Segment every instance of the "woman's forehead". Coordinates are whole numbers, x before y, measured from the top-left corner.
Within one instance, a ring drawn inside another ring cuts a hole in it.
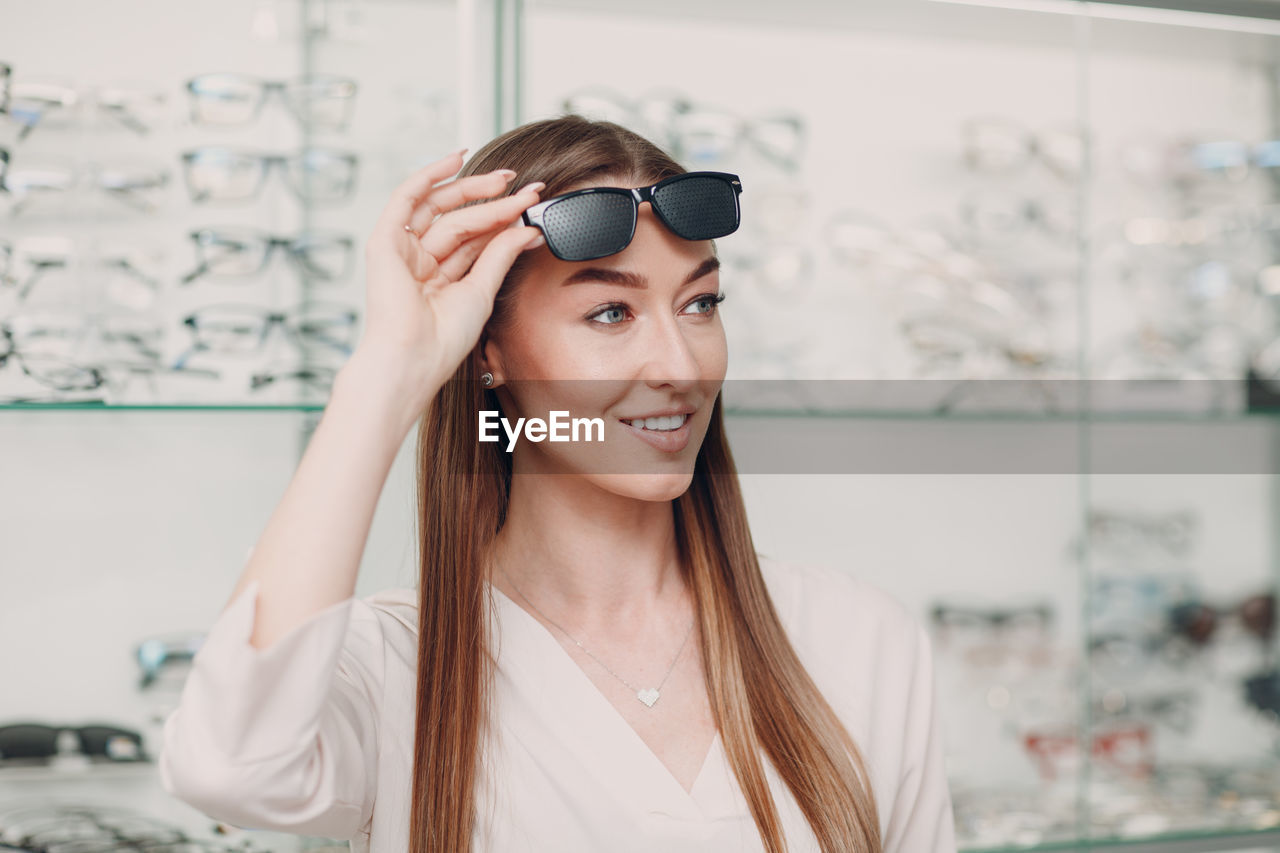
[[[643,177],[629,173],[595,174],[589,179],[575,183],[556,193],[556,196],[583,189],[598,187],[608,187],[628,189],[646,185],[655,181],[647,181]]]

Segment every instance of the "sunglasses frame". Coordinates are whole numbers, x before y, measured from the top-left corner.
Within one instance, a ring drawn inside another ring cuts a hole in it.
[[[36,735],[45,735],[51,739],[52,751],[27,754],[23,753],[7,756],[4,761],[23,761],[31,759],[47,759],[58,755],[57,741],[64,732],[70,731],[75,735],[82,754],[88,757],[96,757],[115,762],[147,762],[151,759],[145,747],[142,732],[107,723],[95,723],[79,726],[61,726],[32,721],[20,721],[0,726],[0,736],[12,736],[16,732],[26,732],[28,736],[25,746],[32,747]],[[121,737],[134,745],[134,753],[121,758],[111,754],[110,742]]]
[[[589,187],[546,199],[526,209],[521,216],[525,224],[539,228],[547,238],[546,245],[558,259],[570,262],[577,262],[593,260],[621,252],[632,242],[638,222],[639,204],[649,202],[656,217],[670,230],[680,236],[663,215],[659,208],[652,203],[654,193],[668,184],[693,177],[708,177],[723,180],[733,188],[736,224],[734,229],[720,236],[724,236],[737,230],[741,223],[741,208],[739,199],[742,189],[740,177],[732,173],[716,171],[693,171],[670,176],[652,185],[634,188],[608,187]],[[624,195],[633,201],[630,234],[619,249],[590,257],[580,258],[563,257],[543,224],[545,211],[553,205],[568,199],[595,193],[606,193]]]
[[[1255,638],[1268,643],[1275,632],[1275,614],[1276,598],[1274,593],[1263,592],[1252,595],[1235,604],[1222,606],[1195,599],[1176,602],[1168,608],[1168,631],[1188,641],[1197,647],[1204,647],[1211,643],[1223,624],[1233,619],[1238,619],[1246,631]]]

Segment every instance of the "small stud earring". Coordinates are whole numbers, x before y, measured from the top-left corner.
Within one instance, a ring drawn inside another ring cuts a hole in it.
[[[483,383],[486,387],[492,385],[494,380],[493,374],[489,372],[483,373],[481,378]]]

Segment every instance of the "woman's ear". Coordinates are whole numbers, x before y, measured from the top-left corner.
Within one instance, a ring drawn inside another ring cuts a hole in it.
[[[492,384],[485,387],[494,388],[501,384],[501,358],[499,345],[488,335],[487,331],[482,331],[478,344],[480,373],[488,372],[493,374],[494,380]]]

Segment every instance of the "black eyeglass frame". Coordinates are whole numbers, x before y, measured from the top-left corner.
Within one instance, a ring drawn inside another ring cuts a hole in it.
[[[6,114],[10,111],[11,92],[12,66],[4,62],[0,62],[0,114]]]
[[[17,738],[13,741],[19,748],[4,756],[4,762],[51,758],[58,755],[57,740],[63,732],[70,731],[76,736],[82,755],[114,762],[150,762],[151,758],[145,747],[142,732],[108,723],[95,723],[79,726],[61,726],[35,721],[18,721],[0,725],[0,738]],[[132,744],[132,750],[127,750],[125,755],[112,754],[111,744],[118,739],[123,739]]]
[[[234,244],[243,237],[257,241],[255,247],[261,251],[257,267],[252,272],[235,275],[242,277],[256,275],[266,268],[278,248],[283,249],[288,257],[304,274],[321,281],[332,281],[344,278],[350,273],[355,240],[344,232],[328,230],[306,230],[294,236],[279,236],[259,229],[249,228],[230,229],[203,228],[189,232],[189,236],[200,255],[211,245]],[[309,268],[305,255],[311,246],[339,247],[343,257],[342,268],[331,275],[313,272],[320,267],[314,264]],[[197,278],[210,273],[211,263],[202,257],[201,264],[178,281],[182,285],[188,285]],[[251,249],[240,249],[245,254]]]
[[[305,302],[290,310],[279,311],[259,305],[229,302],[205,305],[188,314],[181,321],[192,337],[192,343],[169,367],[174,370],[189,370],[186,361],[197,353],[209,352],[242,355],[240,351],[227,351],[211,347],[201,338],[200,322],[208,317],[207,311],[215,311],[214,320],[223,319],[215,313],[224,310],[243,311],[244,315],[253,316],[261,323],[254,353],[261,351],[274,326],[278,324],[297,346],[306,349],[309,337],[315,338],[314,343],[336,350],[349,357],[356,342],[334,341],[306,333],[308,322],[317,318],[308,312],[316,312],[321,320],[338,318],[353,335],[361,316],[359,310],[343,303],[328,301],[323,302]]]
[[[26,354],[18,350],[11,328],[6,324],[0,324],[0,368],[4,367],[11,358],[15,361],[23,373],[41,384],[62,392],[95,390],[105,384],[106,376],[97,367],[75,363],[55,354],[40,353]],[[28,358],[37,363],[53,364],[74,371],[78,371],[84,381],[79,382],[71,381],[56,382],[49,379],[43,374],[33,371],[28,364]]]
[[[593,260],[623,251],[633,240],[638,219],[639,205],[644,202],[649,202],[656,217],[672,232],[684,238],[662,214],[660,208],[653,204],[654,193],[668,184],[695,177],[722,179],[734,189],[735,226],[732,230],[704,239],[713,239],[735,232],[741,225],[741,208],[739,199],[742,189],[740,177],[735,174],[717,171],[692,171],[670,176],[652,185],[635,188],[607,187],[588,187],[541,201],[523,211],[522,220],[526,225],[538,227],[546,237],[547,246],[558,259],[571,262]],[[577,197],[595,193],[608,193],[626,196],[633,201],[630,233],[619,249],[589,257],[566,257],[562,255],[544,226],[544,214],[552,205]]]

